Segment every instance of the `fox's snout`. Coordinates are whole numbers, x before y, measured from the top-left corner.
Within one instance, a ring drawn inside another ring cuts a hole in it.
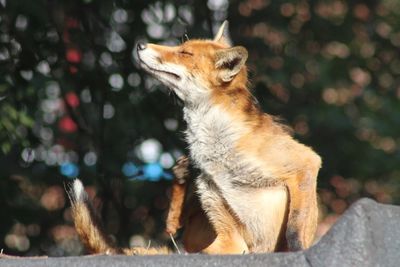
[[[145,52],[143,51],[147,48],[147,44],[139,42],[138,44],[137,42],[136,48],[136,52],[139,60],[139,64],[141,60],[141,52]]]

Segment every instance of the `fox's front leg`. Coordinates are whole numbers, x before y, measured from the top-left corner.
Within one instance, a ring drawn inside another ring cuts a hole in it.
[[[289,251],[293,251],[305,249],[311,246],[313,241],[317,226],[318,214],[316,187],[316,180],[319,167],[317,168],[311,168],[288,180],[286,184],[289,195],[289,213],[286,231],[286,237],[288,244]]]
[[[189,160],[187,156],[182,156],[177,160],[176,164],[173,168],[174,179],[172,186],[171,200],[166,221],[166,232],[170,234],[174,235],[178,229],[182,227],[184,214],[183,215],[184,204],[187,194],[188,183],[190,179]]]
[[[201,205],[216,235],[215,240],[207,247],[201,251],[208,254],[239,254],[248,253],[249,251],[248,247],[244,239],[239,230],[239,222],[233,217],[225,200],[220,195],[216,187],[211,182],[204,179],[204,177],[199,177],[196,181],[197,188],[199,195]]]

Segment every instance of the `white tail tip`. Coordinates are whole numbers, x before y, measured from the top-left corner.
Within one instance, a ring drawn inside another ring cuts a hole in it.
[[[86,197],[87,199],[87,194],[84,189],[84,187],[82,183],[79,179],[75,179],[72,186],[72,190],[75,201],[85,201]]]

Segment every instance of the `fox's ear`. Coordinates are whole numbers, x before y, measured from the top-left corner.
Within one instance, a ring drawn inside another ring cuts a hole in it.
[[[224,82],[230,82],[240,71],[244,65],[248,57],[248,52],[244,47],[240,46],[218,50],[216,53],[215,67],[220,71],[219,78]]]
[[[228,22],[229,21],[225,20],[220,27],[213,40],[217,42],[225,44],[229,46],[231,46],[231,41],[229,37],[228,30]]]

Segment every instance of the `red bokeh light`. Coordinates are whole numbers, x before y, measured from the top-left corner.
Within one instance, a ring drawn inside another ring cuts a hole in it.
[[[80,103],[79,99],[75,92],[69,92],[65,95],[65,99],[68,105],[74,108],[78,107]]]
[[[71,62],[72,63],[79,63],[81,61],[82,55],[80,51],[78,49],[74,48],[68,48],[66,53],[66,57],[67,61]]]
[[[77,128],[77,126],[75,122],[69,117],[63,117],[59,122],[59,129],[64,132],[67,133],[72,133],[76,132]]]

